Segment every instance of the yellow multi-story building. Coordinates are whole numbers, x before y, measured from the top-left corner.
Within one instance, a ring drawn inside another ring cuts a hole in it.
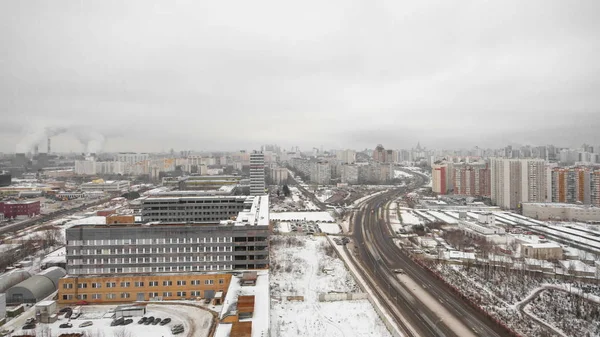
[[[59,280],[58,295],[58,303],[63,304],[72,304],[82,301],[90,303],[118,303],[138,301],[163,300],[175,300],[205,298],[212,299],[220,292],[223,299],[230,283],[232,275],[224,273],[209,273],[207,274],[173,274],[139,275],[105,276],[95,275],[66,277]]]

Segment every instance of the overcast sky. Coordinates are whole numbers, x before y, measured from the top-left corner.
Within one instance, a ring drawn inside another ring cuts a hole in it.
[[[95,139],[105,151],[133,150],[138,151],[182,150],[253,149],[265,143],[277,143],[283,146],[371,148],[382,142],[386,148],[411,148],[418,141],[429,147],[503,146],[509,143],[576,145],[586,142],[600,145],[600,1],[506,1],[353,1],[349,0],[307,1],[151,1],[0,1],[0,151],[11,152],[44,138],[44,128],[68,127],[69,131],[52,138],[55,151],[83,151],[79,139]]]

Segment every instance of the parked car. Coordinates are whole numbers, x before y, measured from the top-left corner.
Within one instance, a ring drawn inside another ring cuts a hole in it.
[[[36,323],[36,319],[33,317],[29,318],[28,318],[25,323],[28,324],[34,324]]]
[[[171,329],[171,332],[174,334],[178,334],[183,332],[184,330],[184,328],[182,324],[176,324],[178,325],[174,325]]]
[[[70,318],[72,316],[73,312],[72,311],[68,311],[66,312],[64,317],[66,318]]]
[[[166,318],[162,320],[159,324],[162,326],[163,326],[171,322],[171,319],[170,318]]]
[[[93,322],[91,321],[86,321],[84,322],[79,325],[80,328],[87,327],[93,325]]]
[[[124,321],[124,318],[123,317],[119,317],[119,318],[113,320],[110,325],[112,326],[116,326],[123,325]]]
[[[146,317],[142,317],[138,322],[138,324],[142,324],[146,322],[147,320],[147,318]]]
[[[152,321],[152,325],[157,325],[159,322],[160,324],[161,318],[157,318],[159,317],[155,318],[153,322]]]
[[[62,323],[64,324],[60,324],[59,327],[60,328],[71,328],[74,326],[70,323]]]
[[[71,319],[76,319],[80,317],[82,313],[80,312],[73,312],[70,318]]]
[[[154,317],[152,316],[151,316],[147,318],[146,322],[144,322],[144,325],[149,325],[154,321]]]
[[[127,325],[133,323],[133,319],[125,319],[122,325]]]
[[[71,311],[72,313],[72,308],[68,307],[66,307],[61,309],[57,312],[60,314],[66,314],[64,313]]]
[[[32,324],[27,324],[22,327],[22,330],[27,330],[34,329],[36,328],[36,324],[34,323],[30,323]]]

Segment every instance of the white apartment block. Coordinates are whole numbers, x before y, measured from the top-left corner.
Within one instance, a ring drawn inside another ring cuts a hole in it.
[[[331,168],[329,162],[312,162],[310,169],[310,178],[311,182],[322,185],[326,185],[330,184],[331,176]]]
[[[250,195],[265,195],[265,162],[264,153],[255,151],[250,154]]]
[[[354,165],[342,165],[341,168],[341,182],[344,183],[353,184],[357,184],[358,182],[358,167]]]
[[[547,186],[547,165],[546,161],[539,159],[520,159],[492,158],[490,162],[491,176],[491,199],[494,204],[500,207],[510,209],[515,209],[523,202],[546,202],[548,189]]]
[[[356,159],[356,152],[353,150],[343,150],[336,153],[336,158],[343,164],[351,164],[355,163]]]

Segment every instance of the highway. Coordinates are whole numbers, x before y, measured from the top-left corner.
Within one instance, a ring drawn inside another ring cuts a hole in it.
[[[387,219],[386,207],[388,203],[408,191],[405,187],[376,196],[366,201],[354,215],[353,224],[353,234],[355,246],[359,253],[359,257],[370,275],[377,282],[377,286],[381,289],[387,289],[389,298],[393,298],[397,308],[419,336],[459,336],[456,332],[445,324],[438,316],[415,296],[400,282],[392,270],[398,268],[403,269],[407,275],[420,285],[434,298],[439,299],[440,303],[466,327],[473,335],[491,337],[508,335],[507,331],[498,326],[483,314],[473,308],[450,290],[443,282],[432,275],[413,261],[396,246],[392,239],[386,223]],[[396,316],[396,320],[405,331],[407,326]]]

